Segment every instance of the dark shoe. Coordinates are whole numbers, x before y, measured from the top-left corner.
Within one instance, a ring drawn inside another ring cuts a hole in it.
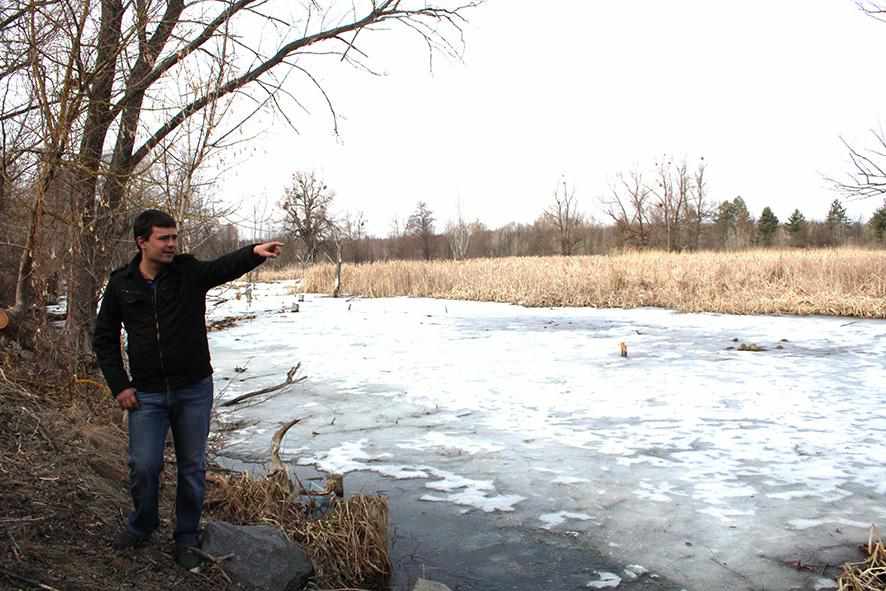
[[[194,545],[176,543],[175,548],[175,560],[178,565],[186,570],[190,570],[198,566],[202,563],[202,557],[192,550],[198,547]]]
[[[127,529],[123,529],[112,542],[112,548],[116,550],[120,551],[132,548],[136,548],[145,544],[149,541],[150,536],[142,536],[132,533]]]

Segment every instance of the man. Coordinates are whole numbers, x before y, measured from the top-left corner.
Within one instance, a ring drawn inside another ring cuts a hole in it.
[[[174,437],[177,471],[175,538],[177,563],[189,569],[200,563],[198,555],[190,549],[199,546],[199,522],[202,513],[205,483],[205,456],[213,397],[212,373],[205,323],[205,297],[208,290],[239,277],[279,254],[282,242],[268,242],[249,246],[209,262],[201,262],[191,255],[176,255],[177,232],[175,219],[160,210],[146,210],[135,219],[133,233],[139,252],[129,264],[112,272],[99,309],[93,345],[102,372],[119,406],[129,412],[129,477],[134,509],[129,515],[126,527],[112,543],[119,550],[144,544],[159,525],[158,504],[159,478],[163,463],[165,439],[170,426]],[[126,328],[130,378],[124,370],[120,346],[120,324]]]

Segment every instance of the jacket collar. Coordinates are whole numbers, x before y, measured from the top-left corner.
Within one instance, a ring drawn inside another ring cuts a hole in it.
[[[140,277],[139,265],[142,257],[140,250],[131,260],[127,267],[126,273],[130,278],[135,277]]]
[[[140,250],[131,260],[126,269],[126,273],[128,277],[145,281],[139,269],[139,266],[142,259],[142,254]],[[172,262],[164,267],[158,274],[158,278],[175,270],[177,260],[179,255],[176,255]]]

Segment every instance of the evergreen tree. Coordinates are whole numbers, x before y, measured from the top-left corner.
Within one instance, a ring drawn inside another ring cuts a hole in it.
[[[714,223],[722,246],[726,247],[730,246],[734,239],[735,233],[736,220],[734,204],[729,201],[722,201],[714,215]]]
[[[415,211],[409,216],[406,227],[406,232],[411,235],[417,238],[420,244],[423,257],[426,260],[431,260],[432,256],[432,247],[434,235],[434,225],[435,219],[432,212],[424,201],[418,201]]]
[[[757,231],[760,239],[760,243],[765,246],[770,246],[774,243],[775,236],[779,226],[779,220],[772,211],[770,207],[766,206],[763,210],[757,224]]]
[[[740,247],[745,247],[753,243],[755,227],[754,221],[743,199],[739,195],[732,201],[734,215],[735,231],[735,246]]]
[[[831,244],[837,245],[842,244],[845,240],[850,223],[851,223],[848,217],[845,209],[839,199],[835,199],[832,203],[826,219],[826,224],[829,233]]]
[[[875,211],[868,223],[869,227],[872,229],[877,240],[882,242],[886,236],[886,200],[883,205]]]
[[[805,216],[796,208],[787,221],[784,226],[790,237],[791,244],[795,246],[805,246],[806,223]]]

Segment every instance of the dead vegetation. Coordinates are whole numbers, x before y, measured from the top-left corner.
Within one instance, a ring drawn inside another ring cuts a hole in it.
[[[876,529],[872,528],[865,550],[868,557],[865,561],[844,564],[842,573],[838,579],[838,591],[886,591],[886,549]]]
[[[812,250],[756,250],[733,252],[674,253],[641,252],[607,256],[524,257],[451,261],[399,261],[345,266],[342,271],[342,293],[369,297],[408,296],[503,302],[529,306],[574,306],[627,308],[653,306],[688,312],[710,312],[744,314],[817,314],[886,319],[886,254],[880,251],[847,248]],[[331,293],[335,284],[335,266],[318,265],[305,270],[305,290],[310,292]]]
[[[161,510],[161,530],[147,547],[132,553],[114,553],[109,544],[123,523],[123,513],[130,506],[126,460],[126,435],[121,427],[120,414],[105,393],[88,382],[75,383],[61,372],[46,368],[16,354],[9,343],[0,343],[0,421],[4,426],[0,435],[0,588],[94,590],[142,589],[149,591],[182,588],[206,591],[226,588],[214,577],[190,573],[175,566],[172,556],[171,524],[174,493],[174,459],[170,457],[163,475]]]
[[[197,574],[176,567],[173,558],[172,526],[175,489],[175,455],[168,449],[161,485],[161,528],[146,547],[120,554],[110,549],[110,542],[123,525],[129,506],[126,436],[122,415],[99,382],[86,378],[71,380],[58,370],[39,370],[33,360],[20,357],[5,347],[0,356],[0,420],[6,427],[0,431],[0,556],[0,588],[78,589],[101,590],[136,589],[151,591],[179,588],[217,591],[232,588],[222,568],[205,569]],[[304,545],[315,564],[320,588],[383,588],[391,571],[387,542],[388,510],[384,497],[356,496],[344,499],[340,477],[328,479],[328,488],[305,495],[300,481],[293,487],[285,470],[271,472],[266,479],[237,474],[210,474],[207,495],[207,515],[241,524],[267,523],[279,527],[292,539]]]
[[[383,589],[392,572],[387,543],[388,511],[387,500],[385,497],[357,495],[341,499],[334,494],[322,496],[329,509],[319,518],[314,518],[313,498],[294,496],[285,477],[252,478],[244,473],[226,477],[217,475],[212,477],[207,495],[207,511],[215,518],[237,524],[269,524],[281,528],[290,539],[302,545],[314,563],[318,584],[322,589],[359,588]]]
[[[321,489],[306,487],[295,473],[291,475],[279,455],[283,439],[288,431],[302,420],[297,418],[281,426],[272,437],[271,467],[266,476],[256,479],[246,474],[210,475],[206,504],[207,509],[215,518],[237,524],[269,524],[279,528],[291,539],[303,547],[315,565],[317,584],[323,588],[347,588],[366,587],[383,590],[391,574],[392,568],[387,545],[388,511],[387,499],[383,497],[358,495],[345,499],[342,475],[330,475]]]

